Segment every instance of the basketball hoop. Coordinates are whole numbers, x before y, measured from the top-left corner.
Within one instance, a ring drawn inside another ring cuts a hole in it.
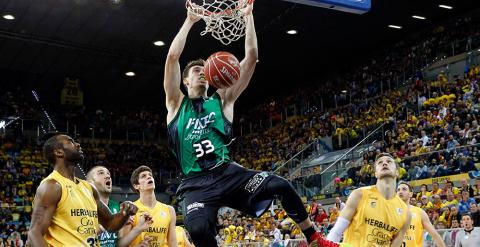
[[[245,35],[245,28],[246,22],[244,18],[244,14],[242,10],[252,3],[253,3],[253,0],[187,0],[186,5],[188,12],[201,18],[205,21],[206,25],[205,29],[201,33],[202,36],[210,33],[215,39],[219,40],[222,44],[227,45]]]

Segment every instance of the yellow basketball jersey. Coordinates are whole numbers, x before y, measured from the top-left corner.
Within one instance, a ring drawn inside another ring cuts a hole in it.
[[[139,217],[144,213],[148,213],[153,219],[153,224],[136,237],[130,246],[135,246],[142,242],[148,235],[151,239],[149,247],[158,247],[168,245],[167,240],[169,225],[171,221],[171,217],[170,212],[168,205],[166,205],[157,201],[153,209],[146,206],[138,200],[133,203],[138,207],[138,210],[134,217],[133,227],[137,225],[139,221]]]
[[[389,200],[385,199],[377,190],[375,185],[361,188],[362,196],[355,213],[348,228],[345,232],[344,239],[344,243],[348,243],[355,247],[366,247],[389,246],[394,237],[400,230],[406,222],[407,218],[408,207],[396,194],[394,198]]]
[[[405,247],[422,247],[423,245],[423,227],[421,215],[422,211],[422,209],[418,207],[412,206],[409,207],[410,210],[411,216],[411,224],[404,237]]]
[[[176,238],[178,247],[186,247],[186,238],[183,227],[178,226],[177,225],[175,229],[176,233]],[[168,247],[168,244],[164,244],[164,246],[162,247]]]
[[[49,176],[43,179],[41,183],[52,179],[61,185],[62,191],[61,199],[58,203],[52,219],[51,224],[46,232],[45,239],[50,246],[99,246],[99,242],[97,236],[97,228],[99,225],[98,221],[97,206],[95,199],[94,199],[91,185],[86,181],[76,178],[77,183],[63,176],[55,170]]]
[[[187,241],[185,233],[183,228],[179,226],[176,226],[175,231],[176,229],[176,237],[178,245],[178,247],[185,247],[186,245],[186,241]]]

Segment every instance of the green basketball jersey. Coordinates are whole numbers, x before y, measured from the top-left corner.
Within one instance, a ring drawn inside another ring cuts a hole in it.
[[[173,120],[168,125],[168,133],[169,145],[177,159],[184,175],[189,175],[211,169],[217,166],[230,161],[229,152],[227,146],[231,139],[232,123],[223,116],[221,97],[216,93],[208,98],[191,99],[185,96],[177,113]]]
[[[118,239],[118,233],[113,233],[105,231],[104,231],[99,235],[100,245],[102,247],[116,247],[117,245],[116,246]],[[109,199],[108,206],[110,210],[113,214],[120,212],[120,206],[118,202]]]

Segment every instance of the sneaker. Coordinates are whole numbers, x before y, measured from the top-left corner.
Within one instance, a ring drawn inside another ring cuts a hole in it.
[[[319,232],[315,232],[310,238],[310,242],[309,246],[312,247],[337,247],[341,246],[339,244],[328,240],[322,237],[322,236]]]

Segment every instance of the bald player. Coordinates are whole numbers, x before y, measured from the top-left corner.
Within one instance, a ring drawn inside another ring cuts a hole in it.
[[[95,187],[86,181],[75,177],[75,168],[84,158],[80,145],[69,136],[60,134],[49,138],[44,144],[43,149],[44,156],[53,167],[53,172],[42,181],[37,189],[34,200],[31,225],[28,234],[28,243],[32,246],[99,246],[99,241],[97,237],[97,228],[99,223],[107,230],[111,232],[117,231],[126,223],[130,216],[137,212],[137,207],[130,202],[125,202],[120,205],[120,213],[112,214],[108,208],[100,199],[99,193]]]
[[[115,201],[110,199],[110,195],[112,191],[112,181],[109,170],[103,166],[96,166],[87,171],[87,181],[94,184],[97,189],[101,201],[109,208],[112,213],[118,213],[120,210],[120,204]],[[117,232],[110,232],[106,231],[102,226],[99,233],[99,239],[101,247],[113,247],[117,246],[118,239],[119,237]]]

